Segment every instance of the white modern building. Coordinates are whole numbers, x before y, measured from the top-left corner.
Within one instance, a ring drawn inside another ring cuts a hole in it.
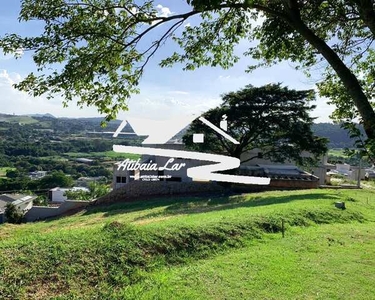
[[[134,180],[149,181],[163,181],[186,182],[192,181],[192,179],[187,176],[187,169],[193,167],[199,166],[205,164],[202,161],[186,159],[165,157],[150,155],[144,155],[138,160],[139,164],[146,166],[146,165],[150,166],[153,164],[159,168],[164,168],[164,170],[126,170],[126,166],[117,164],[114,165],[113,174],[113,189],[117,189]],[[166,143],[168,144],[156,145],[148,145],[146,146],[167,149],[182,150],[185,146],[181,143]],[[175,165],[178,169],[171,170]]]
[[[127,160],[114,164],[112,189],[117,189],[134,180],[149,181],[167,181],[188,182],[193,180],[187,176],[187,170],[190,168],[207,164],[212,164],[212,162],[207,162],[191,159],[185,159],[166,157],[152,155],[144,155],[137,161]],[[241,175],[250,176],[268,177],[277,180],[292,181],[318,181],[317,177],[309,173],[303,171],[296,167],[292,161],[288,161],[282,164],[276,164],[263,156],[260,149],[253,149],[241,155]],[[182,130],[168,140],[164,135],[165,131],[160,131],[165,141],[163,144],[157,142],[161,141],[156,133],[151,139],[150,135],[142,144],[144,147],[148,147],[162,149],[186,150],[181,137]],[[220,128],[211,123],[205,119],[200,119],[203,123],[234,144],[239,144],[236,140],[227,134],[227,122],[224,118],[220,123]],[[205,139],[204,134],[197,133],[193,135],[193,143],[204,143]],[[307,157],[312,156],[307,152],[303,152],[300,156]],[[176,165],[175,170],[171,165]],[[183,167],[177,169],[178,165]],[[151,167],[154,163],[155,167]]]
[[[35,172],[30,172],[29,174],[29,178],[33,180],[37,180],[43,178],[47,175],[47,171],[33,171]]]
[[[64,188],[57,187],[50,190],[49,189],[49,193],[48,197],[49,201],[53,203],[62,203],[69,199],[67,197],[65,194],[67,191],[82,191],[87,192],[91,191],[89,189],[84,187],[80,187]]]
[[[0,195],[0,224],[4,222],[5,222],[5,218],[4,214],[5,212],[6,206],[9,202],[16,206],[17,209],[22,212],[25,213],[32,208],[33,204],[33,200],[34,200],[38,197],[34,195],[33,196],[29,195],[17,194],[4,194]]]

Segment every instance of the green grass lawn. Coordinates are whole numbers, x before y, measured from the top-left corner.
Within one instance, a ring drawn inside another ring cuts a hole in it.
[[[49,129],[52,128],[53,124],[52,126],[52,121],[39,121],[39,124],[38,125],[43,128],[45,129]]]
[[[6,176],[6,172],[9,170],[15,170],[15,168],[7,167],[0,167],[0,177],[4,177]]]
[[[72,158],[98,158],[117,159],[124,159],[128,158],[131,159],[136,160],[141,157],[139,156],[141,155],[126,153],[117,153],[113,151],[107,151],[103,152],[94,152],[86,153],[72,152],[64,153],[64,155],[65,155]]]
[[[126,294],[135,299],[286,299],[372,299],[375,293],[375,226],[367,224],[332,224],[303,228],[291,229],[284,239],[278,234],[269,235],[263,239],[248,243],[242,248],[220,254],[208,259],[204,259],[181,266],[175,266],[155,271],[148,275],[148,286],[143,282],[134,285],[126,290]]]
[[[65,161],[69,161],[69,159],[56,155],[57,156],[49,156],[39,157],[39,159],[53,161],[51,160],[55,161],[59,161],[63,162]]]
[[[38,120],[35,119],[29,116],[14,116],[10,115],[8,116],[0,116],[0,121],[4,122],[13,123],[30,124],[38,123]]]
[[[344,151],[345,150],[340,148],[336,148],[334,149],[329,149],[328,154],[329,155],[337,157],[347,157],[347,155],[345,155]]]
[[[368,190],[307,190],[303,191],[280,191],[208,198],[196,197],[155,199],[147,202],[119,203],[104,207],[98,206],[68,217],[23,225],[0,225],[0,299],[144,299],[372,299],[375,292],[375,192]],[[341,210],[334,207],[334,201],[346,201],[347,209]],[[285,238],[281,238],[281,225],[283,219],[286,227]]]

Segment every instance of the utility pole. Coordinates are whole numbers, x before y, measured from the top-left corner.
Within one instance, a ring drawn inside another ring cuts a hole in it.
[[[358,175],[357,182],[357,188],[360,188],[361,172],[361,169],[362,161],[360,156],[359,161]]]

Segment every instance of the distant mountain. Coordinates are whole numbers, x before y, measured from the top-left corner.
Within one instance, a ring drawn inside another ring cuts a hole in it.
[[[29,116],[23,115],[24,116],[14,115],[4,114],[0,113],[0,122],[13,123],[25,125],[26,124],[32,124],[37,123],[39,122],[35,119]]]
[[[354,139],[350,138],[348,133],[345,129],[341,128],[339,124],[325,123],[317,123],[312,126],[312,130],[317,136],[324,137],[329,139],[329,145],[328,143],[329,148],[352,148],[354,145]],[[363,134],[364,132],[363,127],[359,127]]]
[[[57,119],[66,120],[79,120],[87,122],[97,123],[101,123],[104,119],[104,117],[84,117],[80,118],[66,117],[61,117]],[[109,122],[109,124],[114,124],[118,125],[123,121],[115,119]]]
[[[56,117],[49,113],[45,113],[47,114],[28,114],[25,116],[33,117],[43,118],[42,117],[52,118],[56,119]]]
[[[312,125],[312,129],[315,134],[320,137],[324,137],[329,140],[328,147],[331,148],[352,148],[354,140],[350,138],[348,133],[345,129],[341,128],[339,124],[325,123],[317,123]],[[189,128],[188,126],[182,130],[174,136],[171,140],[172,141],[176,140],[180,141]],[[364,132],[362,128],[360,129]]]
[[[48,125],[53,129],[65,131],[68,133],[87,131],[92,132],[104,132],[115,131],[121,122],[121,120],[114,120],[107,123],[107,127],[104,128],[100,126],[101,122],[105,119],[102,117],[80,118],[57,118],[51,114],[31,114],[22,116],[5,114],[0,113],[0,122],[24,124],[30,124],[38,126],[39,122],[43,128],[49,128]],[[354,140],[350,138],[348,132],[344,129],[341,128],[339,124],[325,123],[317,123],[312,126],[313,132],[318,136],[327,138],[329,141],[328,148],[352,148]],[[181,141],[189,126],[187,126],[172,138],[173,141]],[[134,131],[128,123],[122,131],[124,133],[133,133]],[[50,123],[43,123],[47,117],[51,122],[53,118],[53,124],[47,125]],[[361,130],[364,132],[362,127]]]

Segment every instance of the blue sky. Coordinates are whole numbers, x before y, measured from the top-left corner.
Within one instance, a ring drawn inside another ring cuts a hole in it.
[[[129,116],[154,119],[158,120],[174,118],[183,115],[199,114],[210,108],[214,107],[220,103],[220,95],[227,92],[234,91],[248,84],[258,86],[269,83],[281,82],[282,84],[295,89],[308,89],[314,87],[314,80],[306,78],[302,71],[296,71],[291,64],[285,62],[271,68],[259,69],[250,74],[245,73],[246,66],[254,64],[249,57],[244,57],[235,66],[228,70],[206,67],[193,71],[182,71],[182,67],[177,65],[172,68],[160,68],[158,64],[159,60],[171,54],[175,48],[174,43],[167,43],[149,65],[140,85],[141,93],[129,99],[129,111],[121,113],[118,117],[123,119]],[[59,98],[48,100],[43,97],[33,98],[12,88],[12,84],[20,80],[30,72],[35,70],[30,54],[26,53],[19,60],[0,54],[0,113],[28,114],[33,113],[51,113],[56,116],[73,117],[79,117],[100,116],[94,108],[78,109],[73,103],[67,108],[63,108]],[[0,36],[13,32],[25,35],[32,35],[38,33],[43,28],[39,22],[19,23],[17,18],[20,10],[20,0],[7,1],[7,6],[3,6],[0,12]],[[161,13],[171,14],[183,11],[186,6],[185,1],[181,0],[155,1]],[[317,122],[327,122],[333,107],[326,104],[326,100],[318,99],[316,103],[317,108],[312,115],[318,117]],[[245,51],[248,46],[247,42],[243,42],[237,47],[236,52],[241,53]],[[190,20],[191,24],[194,24],[194,20]]]

